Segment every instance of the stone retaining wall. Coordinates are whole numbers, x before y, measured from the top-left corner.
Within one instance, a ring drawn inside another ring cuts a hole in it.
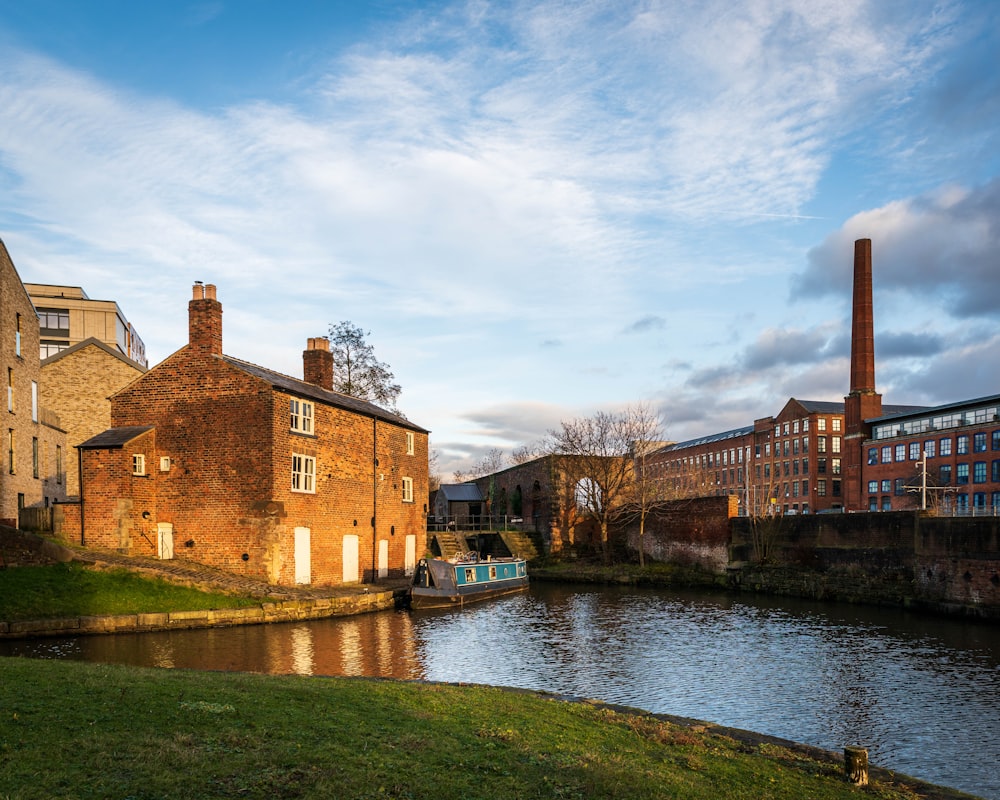
[[[267,602],[257,606],[238,609],[207,610],[102,616],[90,616],[15,622],[0,622],[0,638],[9,639],[77,635],[144,632],[219,627],[321,619],[390,609],[395,608],[400,590],[363,593],[342,597]]]

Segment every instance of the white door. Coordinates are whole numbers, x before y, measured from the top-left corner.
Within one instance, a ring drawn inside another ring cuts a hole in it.
[[[294,532],[294,580],[296,584],[311,584],[311,542],[310,529],[306,527],[295,527]]]
[[[378,578],[384,578],[388,576],[389,544],[388,540],[379,540],[378,553]]]
[[[354,583],[359,582],[359,540],[357,535],[345,535],[343,541],[343,583]]]
[[[416,563],[416,536],[412,534],[406,536],[405,541],[404,568],[404,574],[407,576],[412,576],[414,572]]]
[[[158,554],[158,558],[168,560],[174,558],[173,532],[171,523],[157,523],[158,545],[157,544]]]

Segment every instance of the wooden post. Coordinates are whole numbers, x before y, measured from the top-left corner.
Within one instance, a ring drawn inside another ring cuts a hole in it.
[[[861,786],[865,786],[869,784],[868,761],[868,752],[866,748],[858,746],[846,746],[844,750],[845,774],[849,782],[855,785]]]

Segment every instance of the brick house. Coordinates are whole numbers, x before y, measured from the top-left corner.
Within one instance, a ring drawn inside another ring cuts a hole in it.
[[[337,585],[407,575],[425,550],[428,485],[428,431],[375,405],[333,391],[333,359],[326,338],[310,339],[304,355],[304,381],[222,354],[222,308],[213,285],[196,284],[189,305],[189,343],[111,397],[111,428],[81,444],[81,539],[88,545],[165,558],[184,558],[277,584]]]
[[[0,427],[2,439],[2,466],[0,470],[0,524],[17,528],[22,510],[30,508],[44,509],[65,497],[64,471],[66,452],[66,436],[56,415],[42,407],[40,396],[39,322],[36,312],[4,244],[0,239],[0,370],[5,387],[3,406],[3,423]]]

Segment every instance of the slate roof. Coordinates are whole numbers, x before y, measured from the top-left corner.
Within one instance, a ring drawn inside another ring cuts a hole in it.
[[[687,448],[726,440],[741,437],[753,433],[754,429],[753,425],[722,432],[708,435],[694,439],[668,445],[655,451],[657,453],[665,453]]]
[[[448,502],[481,502],[483,498],[478,485],[474,484],[442,484],[439,490]]]
[[[327,390],[321,387],[230,356],[223,355],[222,359],[228,364],[269,383],[275,387],[304,398],[310,399],[362,415],[391,423],[418,432],[429,432],[398,414],[392,413],[374,404],[338,392]]]
[[[119,449],[141,434],[153,429],[152,425],[145,426],[126,426],[108,429],[77,446],[81,449]]]

